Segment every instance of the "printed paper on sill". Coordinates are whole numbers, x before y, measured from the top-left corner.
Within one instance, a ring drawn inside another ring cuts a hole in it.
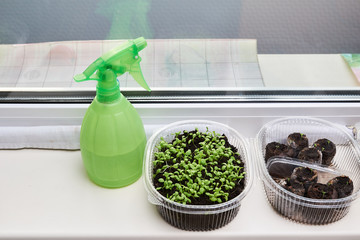
[[[360,54],[342,54],[342,56],[348,64],[358,81],[360,82]]]
[[[257,57],[257,44],[256,39],[147,39],[148,45],[143,51],[141,66],[145,80],[154,91],[156,88],[167,89],[201,88],[213,88],[217,89],[221,88],[232,89],[236,87],[263,87],[264,85]],[[53,42],[21,44],[0,44],[0,87],[33,88],[73,88],[92,90],[96,88],[97,81],[91,81],[84,83],[77,83],[72,80],[74,75],[83,71],[100,56],[111,49],[127,41],[128,40],[95,40],[93,41],[75,41]],[[130,74],[126,73],[118,78],[122,90],[135,89],[143,90],[134,80]]]

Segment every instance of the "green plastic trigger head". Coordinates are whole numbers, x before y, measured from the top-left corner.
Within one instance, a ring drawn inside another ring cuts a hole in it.
[[[147,46],[146,40],[142,37],[122,44],[109,51],[96,60],[82,73],[74,76],[74,80],[77,82],[92,80],[98,81],[97,88],[97,96],[100,101],[112,101],[120,97],[119,85],[117,79],[117,77],[127,72],[135,79],[140,86],[149,91],[151,90],[145,80],[140,67],[141,58],[138,53]]]

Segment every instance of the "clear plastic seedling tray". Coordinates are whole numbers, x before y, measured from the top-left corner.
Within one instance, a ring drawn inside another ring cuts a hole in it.
[[[358,197],[360,188],[360,152],[358,144],[353,137],[340,127],[329,122],[323,120],[311,118],[286,118],[273,121],[265,125],[260,131],[257,136],[258,169],[265,191],[268,201],[275,210],[282,215],[292,220],[303,223],[312,224],[325,224],[337,221],[342,218],[347,214],[352,203]],[[344,198],[324,200],[325,199],[315,199],[299,196],[291,192],[286,190],[276,182],[271,176],[269,172],[279,174],[287,172],[294,168],[294,165],[305,165],[294,158],[294,160],[275,159],[269,160],[267,165],[264,159],[265,155],[265,148],[267,144],[274,141],[285,144],[288,135],[294,132],[305,133],[309,140],[309,145],[312,145],[317,139],[326,138],[332,141],[336,146],[336,154],[332,161],[331,165],[326,167],[315,164],[304,164],[319,170],[323,179],[318,181],[325,181],[332,176],[347,175],[353,182],[354,188],[353,193],[349,196]]]
[[[158,131],[149,139],[145,150],[144,165],[144,179],[149,201],[156,206],[159,213],[167,222],[176,227],[184,230],[203,231],[213,230],[221,227],[229,223],[238,214],[242,199],[247,195],[251,186],[252,180],[254,174],[249,157],[248,149],[246,141],[237,131],[223,124],[211,121],[193,120],[176,122],[166,126]],[[181,204],[170,200],[161,195],[155,188],[153,184],[153,167],[154,153],[158,151],[156,147],[163,137],[165,141],[169,142],[174,139],[176,132],[189,131],[195,130],[197,127],[200,132],[213,131],[219,134],[225,134],[229,142],[237,148],[245,167],[246,174],[245,181],[245,188],[238,196],[226,202],[213,205],[199,205]]]

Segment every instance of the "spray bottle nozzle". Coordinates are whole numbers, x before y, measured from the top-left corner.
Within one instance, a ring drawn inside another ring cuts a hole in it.
[[[139,37],[141,38],[138,38],[134,40],[133,41],[136,46],[138,51],[140,51],[144,49],[147,45],[147,44],[144,38],[143,37]]]
[[[74,80],[78,82],[90,80],[94,80],[98,81],[97,88],[97,96],[99,101],[112,101],[120,97],[119,85],[116,79],[119,76],[127,72],[137,81],[139,85],[149,91],[151,91],[144,78],[140,66],[141,59],[138,55],[138,52],[144,49],[148,45],[143,36],[132,41],[129,41],[109,51],[96,60],[81,74],[75,75]]]

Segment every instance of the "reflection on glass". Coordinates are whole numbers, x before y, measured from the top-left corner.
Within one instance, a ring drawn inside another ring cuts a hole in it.
[[[96,81],[80,85],[71,80],[74,75],[81,72],[94,60],[123,41],[143,36],[149,43],[147,48],[141,53],[143,74],[152,89],[167,90],[220,90],[228,89],[236,91],[266,91],[271,95],[272,91],[307,90],[359,90],[360,83],[357,79],[358,69],[346,61],[348,56],[360,53],[360,45],[358,39],[360,35],[359,1],[330,1],[326,0],[296,1],[276,0],[272,1],[252,0],[196,0],[171,1],[163,0],[60,0],[56,1],[36,0],[29,1],[15,0],[2,0],[0,11],[0,88],[39,88],[45,91],[50,88],[85,90],[95,90]],[[119,78],[121,87],[130,90],[139,88],[127,73]]]
[[[105,39],[134,39],[141,35],[147,38],[151,39],[153,36],[152,32],[150,28],[148,16],[151,5],[151,0],[124,0],[120,1],[116,0],[107,0],[99,2],[99,3],[95,12],[100,15],[104,16],[111,24],[109,32]]]

